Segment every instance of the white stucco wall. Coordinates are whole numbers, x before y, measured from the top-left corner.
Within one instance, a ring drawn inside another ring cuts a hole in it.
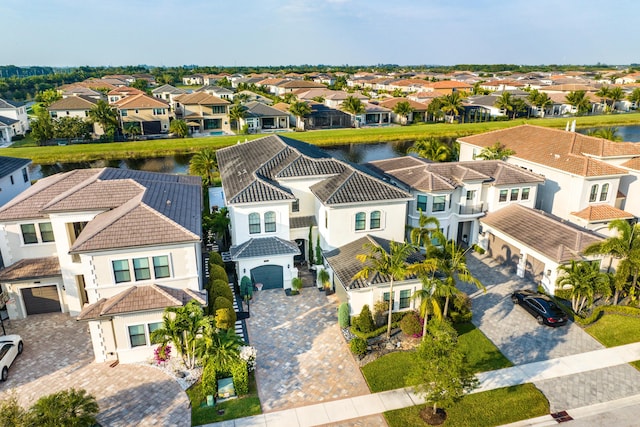
[[[42,242],[40,231],[38,224],[41,223],[51,222],[47,219],[41,218],[36,219],[26,219],[19,222],[7,222],[0,224],[0,249],[5,267],[7,267],[23,259],[28,259],[44,257],[57,256],[56,242]],[[38,238],[38,243],[28,244],[24,244],[21,228],[21,224],[34,224]],[[54,238],[57,239],[57,236],[54,229]]]
[[[629,170],[629,174],[622,177],[620,183],[619,190],[627,196],[621,208],[637,217],[640,217],[640,171]]]
[[[389,285],[380,285],[378,286],[372,286],[367,288],[351,290],[347,291],[348,296],[351,316],[355,316],[360,313],[364,305],[368,305],[373,313],[375,303],[382,300],[384,293],[389,291]],[[409,303],[409,307],[400,310],[399,306],[400,302],[400,292],[404,290],[410,290],[412,295],[422,287],[420,281],[411,281],[395,282],[393,287],[394,299],[394,304],[393,311],[406,311],[420,308],[419,307],[421,301],[410,299]]]
[[[21,290],[27,288],[31,288],[45,286],[56,286],[61,308],[61,312],[68,312],[67,307],[67,303],[63,289],[62,281],[60,277],[51,277],[33,281],[19,281],[2,283],[3,290],[9,298],[9,300],[6,304],[8,314],[10,319],[22,319],[27,317],[27,314],[25,305]]]
[[[289,240],[289,216],[291,201],[270,204],[234,205],[229,206],[229,213],[232,224],[231,231],[233,245],[238,245],[252,238],[276,237]],[[264,214],[270,211],[276,212],[276,232],[265,232]],[[260,233],[249,234],[249,215],[252,213],[259,213],[261,222]]]
[[[0,179],[0,205],[1,207],[23,191],[29,188],[31,184],[27,166],[25,166]],[[27,179],[25,182],[23,175],[23,170],[27,170]],[[13,177],[13,184],[11,181]]]
[[[113,318],[113,326],[117,355],[120,363],[138,363],[152,360],[154,355],[154,350],[158,345],[151,345],[148,328],[148,323],[162,322],[163,310],[117,316]],[[144,324],[147,345],[143,346],[132,347],[129,337],[128,326],[137,325]],[[178,353],[173,345],[171,356],[176,357]]]

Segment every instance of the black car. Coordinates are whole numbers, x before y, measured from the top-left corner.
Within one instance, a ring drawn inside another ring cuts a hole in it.
[[[513,293],[511,297],[514,304],[520,305],[526,309],[531,315],[535,317],[539,324],[544,324],[555,327],[563,325],[568,322],[568,316],[557,306],[555,302],[545,295],[528,290],[518,290]]]

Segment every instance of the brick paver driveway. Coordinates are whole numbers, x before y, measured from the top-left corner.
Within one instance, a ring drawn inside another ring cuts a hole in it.
[[[96,397],[100,410],[98,421],[105,426],[190,426],[191,419],[188,399],[177,383],[161,371],[150,366],[134,365],[119,365],[113,368],[106,363],[93,363],[93,355],[87,323],[77,321],[66,314],[31,315],[27,319],[4,322],[8,334],[20,334],[25,344],[23,354],[17,358],[10,370],[8,380],[0,385],[0,399],[5,397],[10,390],[15,390],[22,406],[29,408],[39,397],[69,388],[83,388]]]
[[[328,297],[314,288],[303,288],[301,294],[296,296],[286,296],[282,289],[266,290],[257,292],[250,308],[251,316],[247,321],[251,346],[257,347],[257,366],[256,375],[261,403],[264,412],[291,408],[319,402],[367,394],[369,390],[341,335],[337,320],[337,305],[335,296]]]

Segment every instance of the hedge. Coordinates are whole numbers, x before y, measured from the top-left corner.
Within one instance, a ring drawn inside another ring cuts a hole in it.
[[[220,266],[224,268],[225,264],[220,253],[213,251],[209,253],[209,266],[216,265]]]
[[[209,281],[210,283],[214,281],[215,280],[222,280],[228,283],[229,281],[225,268],[214,264],[215,265],[210,265],[209,270]]]
[[[338,311],[338,316],[339,324],[342,329],[348,328],[350,324],[350,310],[349,305],[346,301],[339,306]]]
[[[235,363],[233,363],[230,369],[233,380],[235,391],[238,396],[242,396],[248,394],[249,390],[249,384],[247,362],[239,358]]]

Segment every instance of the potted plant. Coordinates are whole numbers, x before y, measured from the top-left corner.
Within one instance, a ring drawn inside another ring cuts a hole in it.
[[[324,289],[326,294],[329,295],[333,293],[332,288],[331,290],[330,276],[326,269],[321,269],[318,273],[318,280]]]
[[[293,290],[292,295],[298,295],[303,285],[302,279],[298,278],[300,277],[296,277],[292,279],[292,288]]]

